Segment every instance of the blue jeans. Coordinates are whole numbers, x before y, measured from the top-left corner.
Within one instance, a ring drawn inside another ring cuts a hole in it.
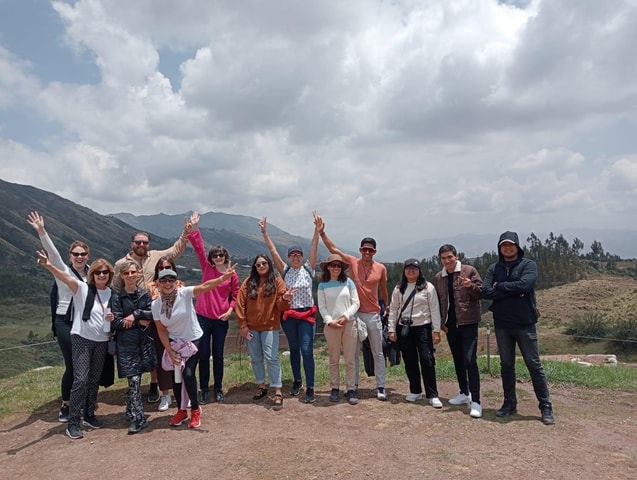
[[[225,341],[229,327],[228,322],[218,319],[213,319],[197,314],[198,320],[203,332],[199,353],[200,358],[199,369],[199,382],[201,391],[209,391],[210,369],[210,357],[212,352],[213,374],[213,388],[215,393],[221,392],[224,373],[224,351]]]
[[[257,385],[266,384],[265,371],[266,362],[271,387],[278,388],[282,387],[282,378],[280,362],[278,357],[279,343],[279,330],[271,331],[262,331],[250,330],[253,336],[252,340],[247,341],[248,352],[251,358],[251,364]]]
[[[280,321],[282,328],[287,338],[290,352],[290,362],[295,383],[302,381],[301,370],[301,356],[303,359],[303,366],[305,373],[307,388],[313,388],[315,377],[315,365],[313,353],[315,329],[315,325],[307,321],[288,317],[288,319]]]
[[[545,373],[540,360],[537,333],[535,324],[518,328],[506,328],[496,324],[495,331],[500,358],[502,383],[504,392],[504,401],[510,403],[517,404],[516,390],[515,357],[515,347],[517,343],[532,380],[533,388],[539,404],[539,408],[551,407],[548,385]]]
[[[478,324],[472,324],[470,325],[454,326],[448,329],[446,335],[453,358],[456,375],[460,391],[466,395],[471,394],[472,401],[480,403],[480,375],[477,360]]]
[[[409,332],[406,337],[401,335],[404,326],[398,323],[396,333],[410,387],[410,393],[421,394],[422,390],[421,377],[424,384],[426,398],[434,398],[438,397],[437,385],[435,367],[434,349],[431,324],[409,327]]]

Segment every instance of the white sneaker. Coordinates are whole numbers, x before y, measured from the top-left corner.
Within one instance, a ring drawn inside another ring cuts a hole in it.
[[[449,400],[449,404],[454,405],[459,405],[470,404],[471,402],[471,394],[467,395],[463,393],[459,393],[459,394]]]
[[[434,397],[429,399],[429,403],[430,403],[432,407],[437,408],[441,408],[444,406],[438,397]]]
[[[405,396],[405,400],[409,402],[414,402],[422,399],[422,393],[410,393]]]
[[[159,406],[158,407],[158,411],[162,412],[168,410],[168,409],[172,403],[172,399],[170,395],[162,395],[160,398]]]
[[[471,405],[470,416],[474,418],[481,418],[482,416],[482,407],[479,403],[473,402],[471,402]]]
[[[377,399],[381,401],[383,401],[387,400],[387,394],[384,387],[380,387],[378,388],[377,389]]]

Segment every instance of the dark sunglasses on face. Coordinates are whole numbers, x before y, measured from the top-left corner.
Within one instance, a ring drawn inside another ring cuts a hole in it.
[[[96,276],[103,275],[107,275],[111,272],[107,269],[103,270],[95,271],[94,274]]]
[[[361,247],[359,250],[360,252],[365,253],[376,253],[376,249],[367,247]]]
[[[255,264],[255,265],[257,268],[262,267],[268,265],[267,262],[258,262],[256,263]]]
[[[158,271],[164,270],[167,269],[172,269],[172,265],[163,265],[158,267]]]
[[[70,252],[72,256],[77,258],[78,257],[84,257],[88,255],[88,253],[86,252]]]
[[[138,272],[136,271],[129,271],[125,272],[122,272],[122,275],[127,276],[133,276],[138,274]]]
[[[329,266],[327,267],[332,268],[342,268],[342,264],[340,263],[331,263],[327,265]]]
[[[211,254],[212,258],[225,258],[225,254],[221,253],[216,253],[218,254]]]
[[[134,240],[133,242],[134,244],[139,246],[142,245],[148,245],[149,243],[149,241],[139,240]]]
[[[166,278],[158,279],[159,283],[163,284],[167,283],[171,284],[176,282],[176,278],[172,277],[164,277]]]

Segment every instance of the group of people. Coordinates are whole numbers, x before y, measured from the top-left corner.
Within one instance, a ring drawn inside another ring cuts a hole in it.
[[[173,394],[178,408],[169,423],[174,426],[200,427],[202,405],[212,400],[223,404],[224,345],[231,314],[235,314],[241,335],[246,341],[257,388],[252,400],[259,401],[268,395],[268,385],[273,390],[272,409],[283,409],[282,375],[279,357],[279,332],[282,328],[288,341],[293,379],[289,395],[299,396],[305,375],[305,403],[315,403],[314,342],[317,312],[321,313],[329,357],[330,402],[340,401],[340,354],[345,362],[345,397],[352,406],[358,403],[360,341],[366,336],[372,354],[377,400],[387,400],[381,305],[386,305],[389,339],[399,345],[410,389],[404,400],[414,402],[425,398],[435,408],[443,408],[437,390],[434,352],[444,330],[453,358],[460,393],[448,400],[451,405],[469,405],[471,417],[481,418],[480,377],[477,361],[478,328],[481,298],[490,299],[501,363],[504,403],[495,416],[503,417],[517,413],[515,365],[515,344],[519,347],[531,377],[544,424],[555,423],[546,377],[539,358],[536,324],[539,315],[535,301],[536,263],[525,258],[516,233],[504,232],[498,242],[499,261],[489,267],[484,282],[474,267],[460,263],[455,247],[446,243],[438,251],[443,268],[430,283],[425,279],[418,258],[405,260],[401,278],[389,297],[386,266],[374,260],[376,241],[370,237],[362,238],[359,257],[343,253],[326,234],[324,219],[313,211],[314,232],[307,260],[301,246],[290,246],[286,263],[267,232],[267,217],[258,222],[269,254],[256,255],[247,278],[241,284],[227,249],[217,244],[206,253],[196,211],[186,220],[182,234],[171,248],[160,251],[150,249],[151,234],[136,231],[131,237],[131,251],[113,265],[101,257],[88,265],[90,249],[83,241],[73,242],[69,249],[69,264],[65,263],[44,228],[44,218],[32,211],[27,219],[39,236],[44,250],[38,251],[38,261],[55,276],[53,329],[64,357],[65,369],[61,382],[62,402],[58,420],[67,422],[66,435],[74,439],[83,437],[81,425],[99,429],[102,425],[95,415],[98,386],[109,342],[116,339],[118,375],[129,380],[125,416],[130,420],[129,433],[134,434],[148,426],[141,391],[141,374],[151,372],[148,402],[159,402],[160,412],[169,409]],[[184,251],[189,240],[202,268],[202,284],[187,288],[178,278],[175,260]],[[319,238],[331,253],[321,264],[316,303],[312,292]],[[210,358],[212,354],[213,385],[210,397]],[[195,373],[199,365],[199,386]]]

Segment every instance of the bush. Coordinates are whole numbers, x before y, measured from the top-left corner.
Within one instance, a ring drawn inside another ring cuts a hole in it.
[[[637,318],[630,318],[623,320],[618,320],[611,330],[611,335],[614,338],[609,342],[620,351],[625,352],[637,352]]]
[[[582,343],[589,343],[604,340],[608,335],[610,333],[611,327],[606,319],[602,314],[591,312],[579,316],[574,319],[570,326],[566,329],[565,333],[574,337],[575,341]]]

